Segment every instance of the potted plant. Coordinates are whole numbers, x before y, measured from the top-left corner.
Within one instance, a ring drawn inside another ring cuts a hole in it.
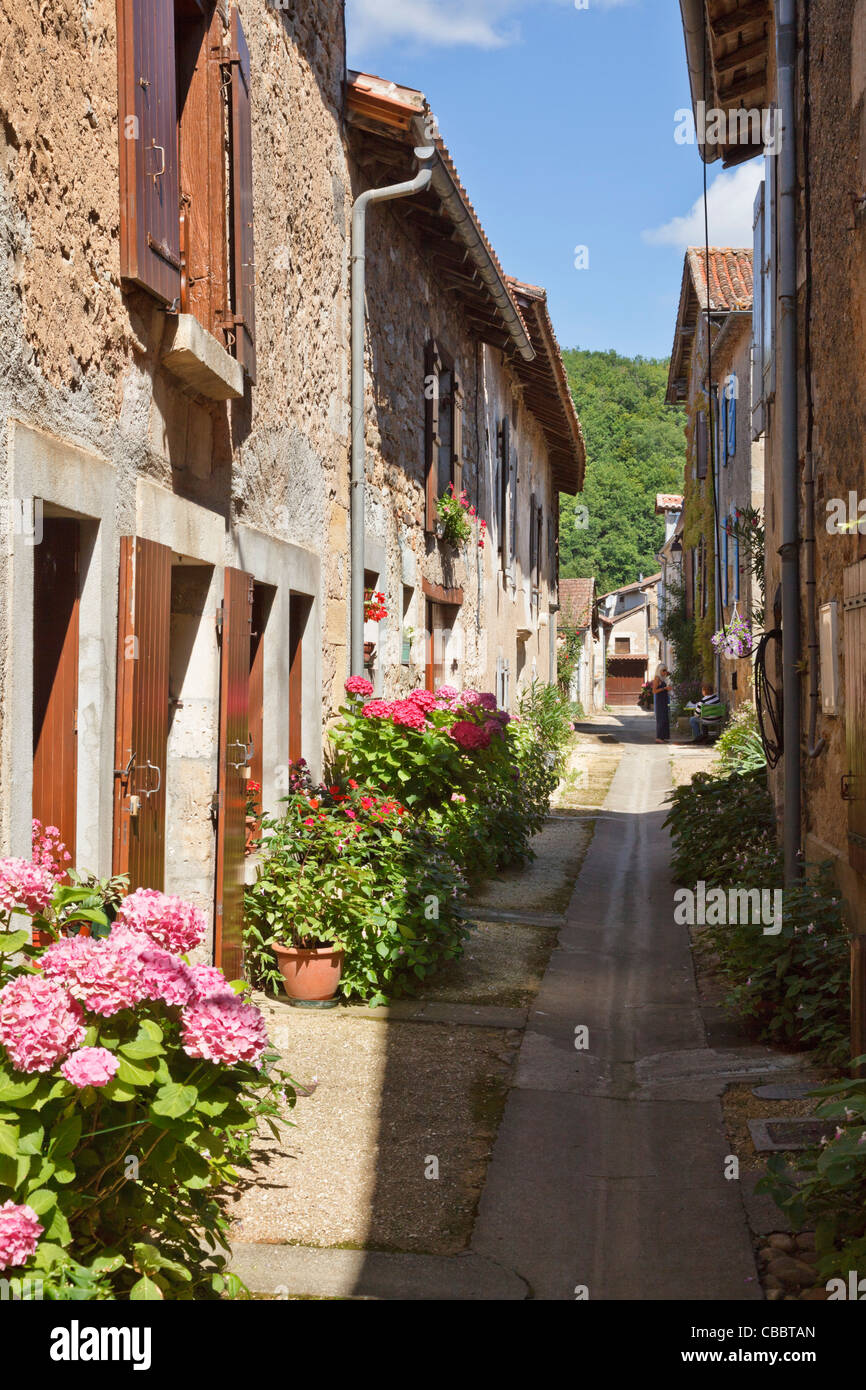
[[[435,528],[437,537],[458,548],[467,542],[472,534],[473,524],[477,518],[476,508],[470,504],[465,489],[458,495],[450,482],[448,490],[437,502],[438,518]],[[480,525],[479,548],[483,549],[486,524],[482,521]]]
[[[711,640],[714,650],[730,660],[736,660],[748,656],[752,651],[754,643],[751,625],[748,620],[741,617],[736,609],[729,623],[714,634]]]

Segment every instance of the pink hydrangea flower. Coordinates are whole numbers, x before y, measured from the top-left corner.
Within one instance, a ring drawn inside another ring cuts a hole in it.
[[[409,728],[418,731],[423,731],[426,726],[426,717],[422,708],[415,702],[409,699],[394,702],[391,708],[391,718],[394,724]]]
[[[391,703],[387,701],[377,699],[370,701],[362,707],[361,714],[367,718],[385,718],[390,717],[391,711]]]
[[[483,727],[488,733],[491,738],[494,736],[501,738],[505,738],[504,727],[501,721],[494,716],[486,720]]]
[[[43,972],[47,979],[56,980],[88,1010],[103,1017],[109,1017],[124,1009],[135,1007],[144,997],[144,984],[139,959],[139,945],[120,934],[113,934],[106,941],[78,936],[64,939],[48,947],[41,959]]]
[[[483,704],[483,697],[479,692],[472,690],[464,690],[459,697],[460,704],[465,708],[474,708]]]
[[[88,1086],[101,1087],[107,1084],[112,1079],[119,1067],[119,1059],[105,1047],[83,1047],[72,1053],[62,1064],[60,1069],[64,1077],[79,1090]]]
[[[257,1062],[268,1043],[265,1021],[259,1010],[234,996],[213,997],[194,1003],[184,1010],[182,1018],[182,1047],[188,1056],[231,1065],[240,1062]]]
[[[66,878],[66,867],[71,861],[72,857],[61,838],[59,829],[54,826],[44,826],[39,819],[34,818],[32,822],[32,859],[34,863],[46,869],[56,881]]]
[[[223,972],[218,967],[207,965],[192,965],[186,968],[195,1002],[214,997],[235,997]]]
[[[360,696],[367,696],[372,695],[374,689],[373,685],[368,679],[358,676],[351,676],[345,683],[344,688],[347,693]]]
[[[490,711],[496,711],[498,708],[498,703],[495,694],[488,692],[483,692],[479,694],[478,701],[479,706]]]
[[[19,1205],[7,1200],[0,1208],[0,1270],[23,1265],[36,1250],[39,1236],[43,1233],[44,1228],[39,1222],[36,1212],[28,1205]]]
[[[438,688],[435,693],[437,700],[441,702],[447,702],[457,698],[460,693],[454,688],[447,685],[443,685]]]
[[[32,915],[44,913],[51,902],[55,886],[55,879],[51,872],[41,865],[19,858],[0,859],[0,909],[9,912],[15,909],[22,909]]]
[[[195,997],[195,993],[188,968],[181,958],[150,944],[147,949],[141,951],[138,957],[141,973],[143,996],[151,1001],[163,1001],[166,1005],[183,1007]]]
[[[17,977],[0,991],[0,1038],[14,1067],[26,1073],[50,1071],[58,1061],[81,1044],[85,1036],[84,1017],[79,1005],[60,984],[33,975]]]
[[[427,713],[436,708],[437,704],[437,697],[431,692],[423,688],[412,690],[408,696],[408,702],[414,704],[421,710]]]
[[[125,899],[117,915],[117,922],[143,933],[159,946],[180,955],[184,954],[200,944],[205,935],[206,923],[203,913],[178,897],[168,896],[156,890],[140,888]]]
[[[484,726],[480,726],[469,721],[457,721],[450,729],[451,736],[463,751],[475,751],[489,746],[491,736],[489,730]]]

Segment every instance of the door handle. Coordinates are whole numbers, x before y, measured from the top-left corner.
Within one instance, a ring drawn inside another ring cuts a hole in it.
[[[161,769],[157,766],[152,764],[148,758],[143,770],[146,772],[155,772],[157,777],[156,786],[148,789],[144,788],[138,788],[139,794],[149,797],[159,792],[161,788]]]
[[[166,166],[165,151],[164,147],[152,141],[150,149],[154,151],[159,151],[161,158],[161,167],[150,175],[156,185],[156,179],[164,175]]]

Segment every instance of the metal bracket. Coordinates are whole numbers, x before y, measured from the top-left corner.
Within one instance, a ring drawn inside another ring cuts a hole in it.
[[[119,778],[123,781],[128,781],[135,764],[135,751],[132,751],[127,764],[125,768],[118,768],[114,770],[114,777]]]

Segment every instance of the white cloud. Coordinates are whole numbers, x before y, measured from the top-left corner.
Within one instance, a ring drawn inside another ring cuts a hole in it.
[[[707,202],[710,246],[752,246],[753,209],[756,192],[763,175],[763,160],[757,159],[721,173],[709,184]],[[675,217],[660,227],[643,231],[641,238],[650,245],[672,246],[684,251],[688,246],[702,246],[705,240],[704,208],[702,194],[686,215]]]
[[[537,3],[550,3],[578,8],[574,0],[347,0],[347,23],[350,51],[385,46],[398,42],[420,42],[446,47],[468,46],[484,49],[500,48],[520,40],[519,15]],[[589,8],[611,9],[634,3],[636,0],[588,0]]]

